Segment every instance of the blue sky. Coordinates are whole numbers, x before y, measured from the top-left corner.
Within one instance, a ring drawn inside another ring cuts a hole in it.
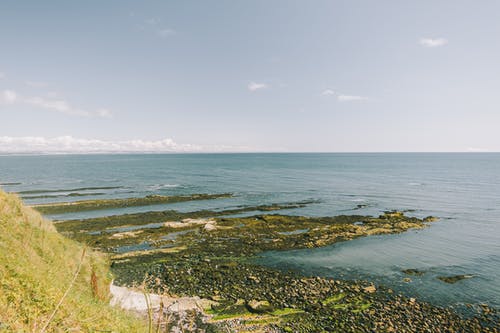
[[[423,151],[500,151],[500,7],[499,1],[130,1],[20,1],[0,2],[0,151],[330,151],[334,152]]]

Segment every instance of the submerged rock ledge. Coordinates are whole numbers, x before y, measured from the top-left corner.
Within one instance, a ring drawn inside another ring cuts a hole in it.
[[[153,205],[171,203],[199,200],[208,200],[231,197],[233,195],[229,193],[224,193],[220,194],[197,194],[174,196],[150,195],[143,197],[124,198],[112,199],[106,199],[84,200],[71,202],[51,203],[34,205],[33,208],[44,214],[56,214],[104,209],[119,208]]]

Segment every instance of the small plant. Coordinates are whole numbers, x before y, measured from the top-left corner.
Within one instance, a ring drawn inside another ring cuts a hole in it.
[[[95,272],[94,268],[92,268],[91,275],[91,287],[94,297],[99,298],[100,298],[98,284],[97,276]]]

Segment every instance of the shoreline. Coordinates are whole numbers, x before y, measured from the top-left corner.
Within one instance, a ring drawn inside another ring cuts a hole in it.
[[[170,300],[183,300],[200,299],[204,301],[205,306],[195,309],[189,315],[184,309],[177,313],[171,309],[158,309],[156,317],[178,315],[174,323],[182,326],[183,318],[196,315],[199,321],[222,332],[229,330],[233,332],[316,332],[320,330],[350,332],[369,330],[388,332],[409,332],[420,331],[427,327],[437,331],[499,332],[498,315],[495,309],[485,307],[476,316],[468,318],[461,317],[450,308],[442,308],[417,299],[396,294],[391,289],[364,281],[337,280],[315,276],[307,276],[294,272],[285,272],[246,262],[231,263],[224,260],[211,261],[201,258],[176,263],[151,274],[145,290],[156,290],[158,297],[166,297]],[[259,310],[251,307],[251,303],[261,303],[270,306]],[[155,276],[163,276],[160,284]],[[170,287],[166,286],[165,281],[171,281]],[[143,311],[141,316],[145,317],[147,313]],[[203,325],[197,329],[207,328]]]
[[[217,212],[205,211],[182,213],[172,211],[141,213],[84,220],[59,221],[54,225],[66,235],[111,254],[112,270],[119,286],[141,286],[153,294],[166,295],[171,298],[186,297],[199,297],[213,302],[208,309],[192,312],[202,331],[211,328],[236,332],[249,330],[267,332],[313,332],[320,330],[358,331],[367,329],[390,332],[399,329],[410,332],[430,327],[440,330],[451,329],[475,332],[499,332],[497,311],[486,306],[476,317],[462,318],[451,309],[438,307],[415,299],[396,294],[390,289],[362,281],[350,281],[308,276],[294,272],[284,272],[251,262],[255,256],[266,251],[315,248],[370,235],[402,233],[410,229],[421,229],[438,219],[431,217],[421,219],[405,216],[402,212],[392,211],[376,217],[359,215],[320,217],[290,216],[277,214],[230,217],[235,214],[235,209]],[[293,203],[251,207],[241,207],[243,211],[261,210],[265,212],[298,206]]]
[[[442,308],[412,297],[403,296],[384,286],[361,280],[343,280],[310,275],[267,267],[255,260],[260,254],[270,251],[316,248],[372,235],[397,234],[410,230],[425,228],[439,220],[431,216],[424,218],[410,217],[399,211],[387,211],[379,216],[346,215],[314,217],[277,214],[279,210],[305,207],[309,202],[302,202],[248,206],[216,211],[203,210],[184,213],[175,211],[151,212],[111,216],[81,220],[43,221],[38,228],[46,224],[58,242],[70,244],[77,250],[83,247],[80,263],[84,257],[88,245],[93,256],[102,258],[102,279],[108,279],[106,284],[95,274],[94,266],[85,269],[82,286],[92,301],[101,300],[104,304],[117,306],[139,316],[139,322],[133,315],[132,322],[169,332],[265,332],[270,333],[330,331],[345,332],[376,331],[381,332],[412,332],[429,330],[439,332],[500,332],[498,309],[482,306],[474,317],[462,317],[451,308]],[[446,277],[441,283],[452,283],[471,277],[463,275]],[[23,211],[34,218],[31,224],[43,219],[28,206]],[[106,255],[111,262],[111,272],[115,279],[115,284],[110,280],[111,274],[105,275]],[[259,211],[259,215],[234,217],[234,213]],[[407,268],[404,274],[413,275],[424,274],[419,269]],[[7,195],[15,204],[22,205],[17,196]],[[77,243],[61,236],[74,239]]]

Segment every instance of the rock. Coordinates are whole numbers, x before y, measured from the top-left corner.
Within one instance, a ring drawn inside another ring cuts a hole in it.
[[[372,285],[366,287],[364,287],[363,290],[368,293],[374,293],[376,291],[376,287]]]
[[[247,278],[249,279],[247,280],[251,280],[255,282],[255,283],[259,283],[262,281],[259,278],[253,275],[249,275]]]
[[[407,277],[405,277],[404,279],[403,277],[403,282],[409,283],[413,281],[409,278]]]
[[[226,261],[228,262],[221,263],[220,266],[222,268],[228,269],[229,268],[233,268],[238,266],[238,262],[234,261]]]
[[[422,220],[425,222],[434,222],[439,220],[439,218],[433,216],[430,216],[426,217]]]
[[[402,270],[402,272],[408,275],[410,275],[421,276],[425,274],[425,272],[417,269],[404,269],[406,270]]]
[[[255,313],[262,313],[271,312],[275,309],[274,308],[268,301],[264,300],[263,301],[251,300],[246,304],[249,311]]]
[[[212,231],[217,229],[217,228],[214,223],[206,223],[204,227],[205,231]]]
[[[436,278],[444,282],[452,284],[464,279],[468,279],[473,277],[473,275],[457,275],[453,276],[440,276]]]
[[[383,213],[385,214],[378,217],[381,219],[386,219],[399,218],[403,218],[404,216],[403,212],[397,211],[387,211]]]
[[[488,314],[492,312],[492,309],[486,304],[482,303],[478,305],[480,306],[482,311],[484,314]]]

